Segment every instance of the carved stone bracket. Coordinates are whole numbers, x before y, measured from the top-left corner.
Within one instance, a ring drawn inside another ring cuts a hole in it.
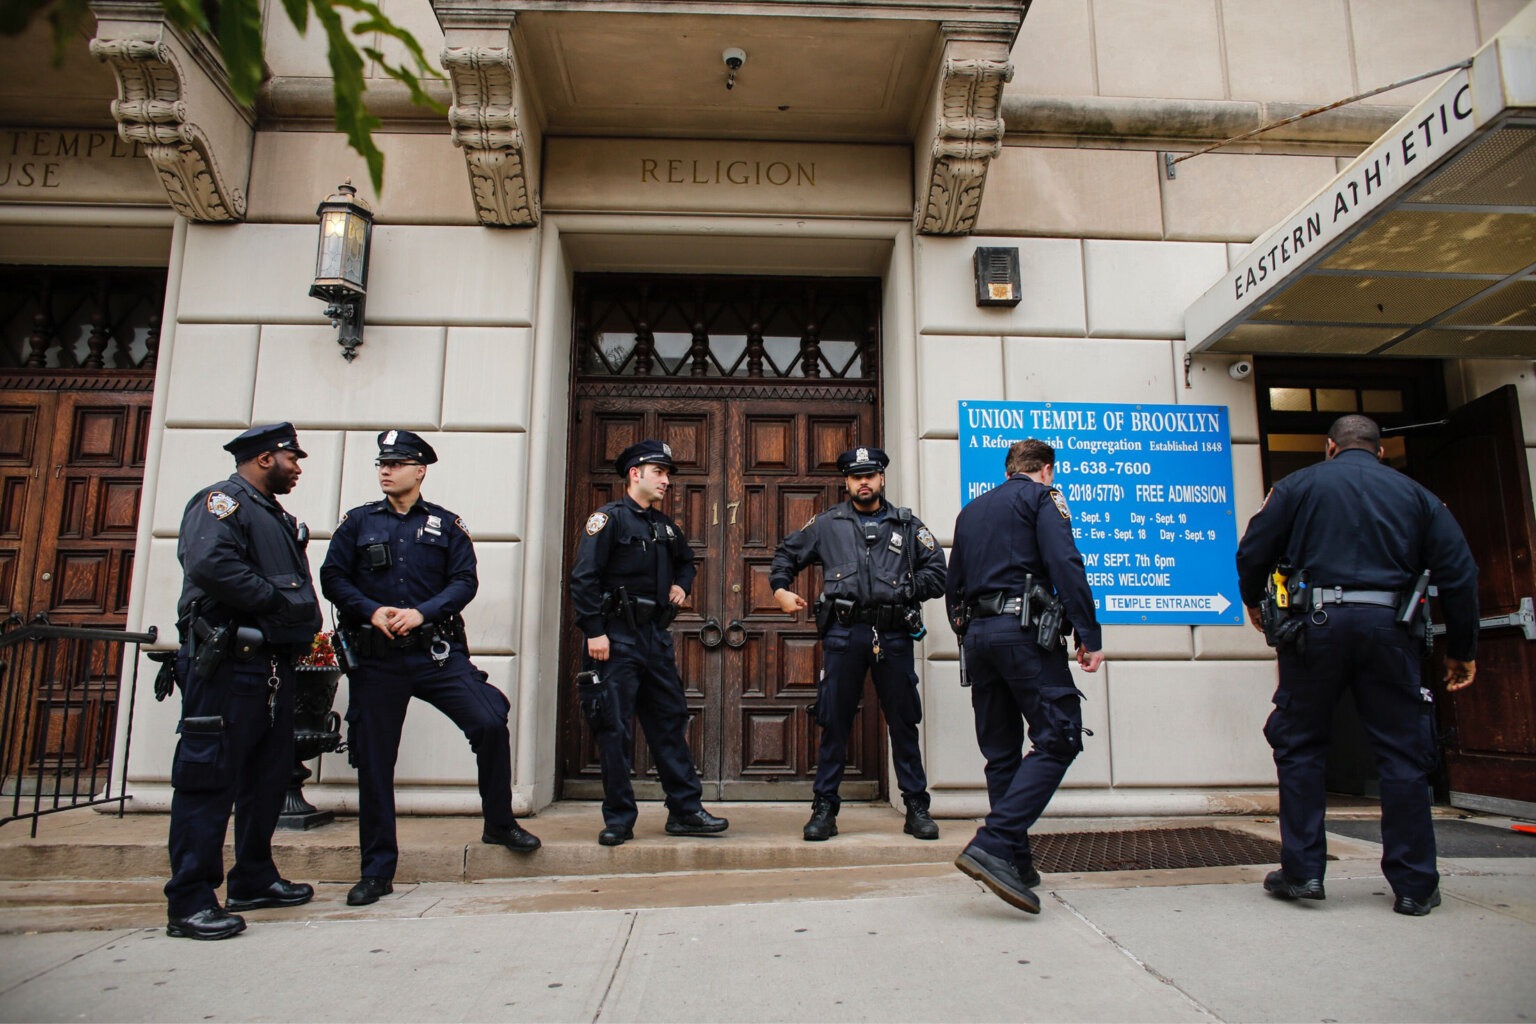
[[[222,66],[202,42],[185,39],[167,22],[157,5],[99,0],[92,8],[97,17],[97,35],[90,43],[90,52],[111,67],[118,83],[118,98],[110,105],[121,139],[138,144],[153,164],[174,211],[192,221],[231,222],[243,220],[247,208],[244,187],[250,172],[254,114],[230,99]]]
[[[452,86],[453,102],[448,115],[454,143],[463,148],[478,220],[488,226],[534,226],[539,220],[538,196],[530,183],[528,170],[531,159],[519,121],[517,98],[517,64],[511,47],[449,47],[444,49],[442,59]]]
[[[919,202],[916,218],[917,230],[925,235],[958,235],[970,233],[976,223],[990,160],[1000,152],[1004,135],[1001,105],[1004,86],[1012,78],[1013,68],[1003,48],[1000,57],[945,57],[937,106],[937,124],[932,146],[926,192]]]

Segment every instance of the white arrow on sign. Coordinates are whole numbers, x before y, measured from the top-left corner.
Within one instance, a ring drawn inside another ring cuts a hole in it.
[[[1223,595],[1218,593],[1213,595],[1166,595],[1158,594],[1136,595],[1109,595],[1104,598],[1107,611],[1136,611],[1159,612],[1190,611],[1210,611],[1221,615],[1232,603]]]

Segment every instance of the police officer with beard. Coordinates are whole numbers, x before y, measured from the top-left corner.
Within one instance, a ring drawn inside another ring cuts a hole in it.
[[[957,867],[1018,909],[1039,914],[1040,902],[1032,887],[1039,885],[1028,834],[1082,748],[1081,694],[1071,678],[1063,634],[1067,620],[1076,628],[1078,662],[1085,672],[1095,672],[1104,659],[1092,595],[1074,539],[1068,507],[1054,484],[1055,449],[1041,440],[1029,439],[1011,445],[1005,463],[1007,481],[969,502],[957,518],[945,603],[961,644],[963,682],[969,682],[978,745],[985,758],[990,810],[980,830],[955,861]],[[1031,746],[1027,756],[1022,754],[1026,725]]]
[[[295,658],[307,651],[322,622],[305,552],[309,530],[285,511],[275,498],[291,491],[302,472],[299,460],[305,457],[290,423],[252,427],[222,447],[235,458],[236,474],[195,494],[186,506],[178,539],[178,556],[186,575],[178,606],[179,648],[175,673],[184,693],[179,739],[172,766],[173,795],[169,829],[168,936],[220,940],[239,934],[247,925],[235,912],[300,905],[312,899],[313,887],[281,878],[273,862],[271,844],[294,763]],[[236,816],[235,855],[223,908],[214,892],[224,880],[222,852],[232,807]]]
[[[821,731],[812,813],[802,833],[805,841],[824,841],[837,834],[838,790],[845,768],[847,744],[867,675],[872,674],[890,736],[897,781],[907,810],[903,831],[920,839],[937,839],[940,832],[932,817],[918,740],[921,706],[914,664],[914,635],[921,636],[920,603],[944,593],[945,559],[933,535],[909,509],[891,506],[883,496],[888,455],[878,448],[862,447],[841,453],[837,463],[851,497],[814,517],[780,543],[771,565],[769,581],[779,609],[791,615],[807,607],[806,599],[788,589],[797,574],[813,563],[823,566],[823,588],[815,613],[823,647],[823,673],[818,687],[817,718]]]
[[[1334,707],[1349,688],[1374,749],[1380,780],[1382,869],[1395,895],[1394,912],[1421,917],[1440,904],[1428,771],[1437,759],[1431,691],[1421,687],[1424,620],[1417,615],[1415,585],[1425,570],[1438,589],[1447,627],[1444,683],[1453,692],[1473,683],[1478,622],[1477,568],[1463,534],[1444,504],[1421,485],[1381,462],[1380,428],[1367,417],[1351,414],[1334,421],[1325,443],[1325,461],[1296,471],[1276,483],[1248,525],[1236,555],[1241,594],[1255,628],[1262,628],[1260,610],[1271,574],[1285,575],[1290,631],[1278,642],[1279,684],[1264,731],[1277,763],[1282,847],[1280,869],[1265,877],[1264,890],[1282,899],[1324,900],[1326,765]]]
[[[348,906],[370,905],[391,891],[398,858],[393,774],[405,717],[412,697],[420,698],[445,713],[466,736],[475,755],[484,826],[481,841],[524,854],[538,849],[542,842],[519,825],[511,809],[510,702],[469,659],[461,612],[478,591],[477,562],[466,524],[452,512],[421,497],[422,481],[438,455],[424,439],[409,430],[393,429],[379,433],[377,463],[383,499],[349,510],[337,527],[320,574],[323,592],[339,609],[339,626],[351,642],[359,664],[350,672],[349,745],[358,772],[361,878],[348,893]]]
[[[632,718],[638,718],[653,756],[670,812],[664,829],[669,835],[698,836],[724,833],[729,821],[706,812],[702,805],[702,787],[686,739],[688,712],[669,627],[696,576],[692,551],[677,524],[659,510],[675,466],[670,448],[659,440],[644,440],[625,449],[615,460],[616,473],[626,478],[626,494],[594,511],[586,521],[569,584],[576,621],[585,638],[588,681],[577,686],[600,752],[604,788],[602,846],[616,846],[633,839],[638,812],[630,779],[629,749],[633,738]]]

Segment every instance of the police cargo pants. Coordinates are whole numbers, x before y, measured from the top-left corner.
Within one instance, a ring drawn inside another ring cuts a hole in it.
[[[198,732],[182,729],[172,766],[173,793],[168,842],[172,876],[165,887],[170,918],[186,917],[219,904],[215,892],[224,881],[222,853],[232,809],[235,818],[234,865],[228,875],[228,891],[243,896],[259,893],[280,879],[272,857],[271,842],[294,766],[294,729],[295,685],[290,652],[277,656],[279,687],[270,714],[268,704],[272,659],[266,652],[244,663],[227,656],[207,681],[190,675],[185,646],[178,654],[178,677],[184,681],[182,719],[223,717],[223,730]]]
[[[833,623],[823,638],[823,675],[818,690],[818,723],[821,727],[818,754],[818,765],[813,789],[814,795],[836,798],[846,765],[848,741],[863,693],[865,677],[872,675],[876,692],[888,729],[897,783],[904,797],[926,794],[926,778],[921,757],[918,726],[922,719],[918,682],[914,667],[913,640],[902,631],[880,631],[881,657],[877,660],[873,651],[875,636],[872,626],[860,624],[845,626]]]
[[[963,641],[978,745],[985,759],[990,810],[974,841],[993,856],[1011,859],[1025,871],[1033,863],[1028,832],[1046,807],[1082,747],[1081,692],[1074,686],[1064,645],[1048,652],[1036,643],[1033,631],[1023,631],[1016,616],[1002,615],[973,620]],[[1027,755],[1022,752],[1027,728],[1030,749]]]
[[[1392,608],[1360,605],[1328,605],[1324,621],[1308,620],[1304,653],[1283,649],[1279,655],[1279,686],[1263,733],[1273,750],[1279,785],[1283,872],[1294,881],[1325,877],[1326,761],[1335,706],[1345,690],[1350,690],[1372,747],[1379,778],[1383,851],[1381,867],[1395,894],[1425,900],[1438,884],[1428,773],[1438,758],[1432,703],[1421,690],[1421,639],[1396,622]]]

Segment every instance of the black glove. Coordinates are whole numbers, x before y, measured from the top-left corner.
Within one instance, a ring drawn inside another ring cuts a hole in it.
[[[157,701],[162,702],[170,696],[174,690],[175,684],[175,669],[174,664],[177,652],[173,651],[150,651],[147,657],[152,661],[158,663],[160,667],[154,685],[154,696]]]

